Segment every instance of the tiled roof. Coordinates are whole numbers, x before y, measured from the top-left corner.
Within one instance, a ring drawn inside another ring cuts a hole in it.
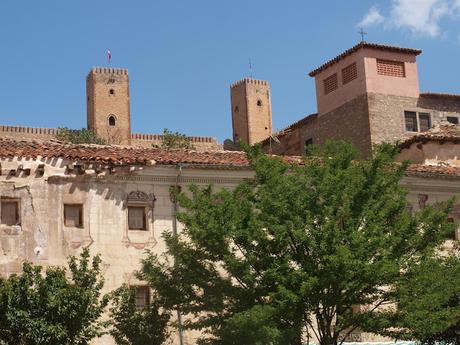
[[[272,134],[278,138],[280,138],[288,134],[292,131],[296,129],[300,128],[306,124],[311,122],[315,120],[317,117],[317,113],[312,114],[308,115],[307,116],[295,122],[281,130]],[[269,143],[270,137],[266,138],[260,142],[262,145],[267,144]]]
[[[418,49],[406,48],[399,47],[395,46],[382,45],[378,44],[363,42],[361,42],[356,45],[335,57],[309,73],[309,76],[313,77],[314,76],[325,69],[341,60],[362,48],[367,48],[381,50],[414,55],[419,55],[422,51]]]
[[[460,178],[460,167],[446,166],[438,166],[418,164],[411,164],[406,171],[406,175],[409,176],[431,177],[456,178]]]
[[[99,145],[79,145],[53,141],[20,141],[12,139],[0,138],[0,158],[7,158],[18,157],[32,159],[41,158],[61,158],[73,161],[79,161],[91,163],[97,163],[120,166],[125,165],[150,165],[157,164],[162,165],[177,164],[181,163],[186,164],[209,166],[236,167],[246,167],[249,163],[245,153],[232,151],[217,151],[203,152],[184,150],[171,150],[156,148],[137,148],[117,146]],[[299,157],[283,157],[287,162],[299,162]]]
[[[446,99],[460,101],[460,95],[458,94],[439,93],[422,93],[421,92],[420,97],[427,98]]]
[[[420,142],[424,143],[430,141],[436,141],[445,142],[447,141],[456,143],[460,143],[460,125],[451,124],[446,122],[443,122],[430,130],[416,135],[402,142],[400,145],[401,148],[406,148],[410,147],[413,143]]]
[[[131,148],[116,146],[90,145],[76,145],[59,142],[18,141],[11,139],[0,139],[0,158],[8,158],[19,157],[28,159],[47,158],[61,158],[76,161],[120,166],[127,165],[168,165],[181,163],[201,166],[220,167],[248,167],[249,163],[245,153],[233,151],[222,151],[202,152],[182,150],[150,149]],[[460,167],[433,166],[416,164],[411,164],[405,174],[409,176],[432,177],[460,177]],[[302,161],[300,157],[292,156],[284,156],[283,160],[290,163],[298,163]]]

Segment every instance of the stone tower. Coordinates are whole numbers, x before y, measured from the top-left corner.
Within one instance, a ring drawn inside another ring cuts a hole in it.
[[[246,78],[231,85],[231,99],[232,115],[233,139],[235,142],[240,139],[252,145],[261,141],[271,135],[272,131],[272,117],[271,104],[270,87],[267,81]]]
[[[89,73],[86,80],[87,98],[87,128],[92,130],[100,137],[104,139],[109,143],[114,144],[128,145],[131,143],[130,110],[129,81],[128,69],[98,67],[94,67]]]

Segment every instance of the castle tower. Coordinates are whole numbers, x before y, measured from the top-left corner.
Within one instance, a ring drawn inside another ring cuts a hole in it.
[[[87,128],[92,130],[100,137],[104,139],[109,143],[114,144],[128,145],[131,143],[130,110],[129,81],[128,69],[98,67],[94,67],[89,73],[86,80],[87,96]]]
[[[261,141],[271,135],[272,131],[272,117],[271,104],[270,87],[268,82],[263,80],[258,80],[246,78],[231,85],[231,99],[232,115],[233,139],[235,142],[240,139],[252,145]]]

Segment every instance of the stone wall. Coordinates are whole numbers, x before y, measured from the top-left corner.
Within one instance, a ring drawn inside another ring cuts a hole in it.
[[[417,133],[409,132],[405,130],[404,111],[412,111],[429,113],[431,117],[432,126],[436,125],[442,120],[446,120],[446,116],[460,116],[460,100],[446,98],[444,97],[427,97],[422,95],[418,98],[410,97],[393,96],[380,94],[371,93],[368,95],[369,101],[369,117],[372,141],[373,143],[386,142],[393,142],[406,139]]]

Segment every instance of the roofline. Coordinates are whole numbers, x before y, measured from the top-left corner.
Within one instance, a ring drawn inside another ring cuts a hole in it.
[[[323,64],[309,73],[309,77],[313,77],[324,70],[340,61],[346,57],[350,55],[363,48],[367,48],[379,50],[389,51],[408,54],[417,56],[422,53],[422,50],[410,48],[406,48],[370,43],[363,41],[340,54],[339,55]]]

